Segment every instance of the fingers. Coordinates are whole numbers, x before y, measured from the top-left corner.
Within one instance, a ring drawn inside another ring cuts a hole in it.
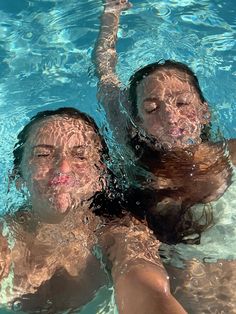
[[[105,3],[106,7],[114,10],[115,12],[115,10],[120,11],[129,9],[132,5],[131,4],[128,0],[106,0]]]

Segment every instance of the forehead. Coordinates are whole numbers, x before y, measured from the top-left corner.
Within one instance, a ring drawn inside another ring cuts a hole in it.
[[[35,144],[40,144],[57,145],[61,144],[76,145],[81,145],[85,143],[94,142],[101,143],[99,136],[91,126],[85,120],[62,116],[52,116],[54,117],[49,117],[35,124],[31,127],[30,134],[28,138],[27,142]]]
[[[137,87],[137,93],[138,95],[142,93],[149,94],[149,96],[155,93],[161,94],[176,93],[183,93],[187,92],[196,93],[196,89],[191,82],[190,75],[186,73],[176,69],[167,69],[169,70],[163,69],[165,70],[158,70],[149,75],[143,79]]]

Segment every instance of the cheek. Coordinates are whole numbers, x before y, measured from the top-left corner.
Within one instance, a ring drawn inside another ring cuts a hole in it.
[[[100,162],[95,163],[91,161],[86,161],[84,162],[79,164],[75,164],[74,167],[74,174],[81,180],[87,183],[87,182],[95,180],[97,180],[102,173],[105,166]]]
[[[39,166],[41,165],[37,165],[35,166],[30,168],[29,172],[29,176],[30,176],[32,181],[44,181],[48,179],[50,175],[50,171],[51,167],[49,165]]]
[[[199,120],[198,117],[198,116],[195,110],[190,110],[190,111],[186,113],[186,117],[190,120],[188,121],[194,122],[198,120]]]
[[[31,195],[32,194],[39,193],[43,191],[48,188],[49,175],[50,171],[50,166],[45,166],[47,165],[42,166],[38,165],[33,165],[33,164],[29,162],[29,165],[26,172],[24,170],[23,177],[26,185]]]
[[[148,130],[152,131],[151,130],[159,128],[165,124],[165,121],[161,121],[157,114],[150,114],[148,115],[144,115],[143,120],[141,124],[148,132]]]
[[[188,108],[182,112],[182,115],[186,117],[190,121],[194,123],[196,123],[200,121],[201,113],[201,112],[194,107],[189,107],[191,108]]]

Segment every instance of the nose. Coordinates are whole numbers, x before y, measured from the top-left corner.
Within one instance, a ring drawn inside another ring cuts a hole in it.
[[[62,173],[69,173],[71,170],[71,166],[70,162],[66,156],[61,157],[58,161],[57,166],[57,170]]]
[[[173,106],[169,104],[163,103],[163,107],[162,105],[163,111],[163,119],[167,122],[171,124],[176,124],[178,121],[178,113]]]

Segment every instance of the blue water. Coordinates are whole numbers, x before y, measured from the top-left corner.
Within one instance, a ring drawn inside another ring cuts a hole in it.
[[[107,126],[103,110],[96,102],[96,81],[92,60],[92,52],[98,33],[103,1],[93,0],[48,0],[19,0],[0,0],[0,148],[0,191],[1,195],[0,206],[0,213],[4,213],[17,200],[8,194],[8,178],[12,163],[12,151],[19,131],[37,111],[65,106],[74,106],[94,117],[103,131]],[[236,137],[236,108],[234,99],[236,83],[236,7],[235,1],[203,0],[199,4],[197,0],[169,0],[162,1],[148,0],[144,1],[134,0],[132,9],[122,14],[117,47],[118,53],[117,71],[123,84],[127,86],[129,77],[137,68],[160,59],[173,59],[187,63],[197,74],[204,93],[212,109],[214,124],[219,127],[226,138]],[[220,255],[226,258],[232,256],[236,258],[235,250],[236,236],[234,229],[236,218],[234,202],[234,187],[223,200],[225,213],[219,215],[219,224],[206,234],[202,246],[195,248],[178,247],[180,254],[184,252],[190,256],[197,254],[202,258],[206,252],[216,258]],[[211,237],[219,239],[210,251]]]

